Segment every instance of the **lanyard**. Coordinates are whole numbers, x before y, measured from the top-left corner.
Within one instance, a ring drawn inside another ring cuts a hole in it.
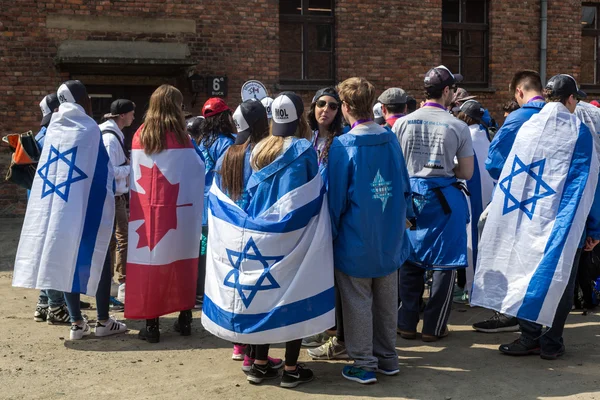
[[[423,107],[428,106],[436,107],[441,109],[445,111],[447,111],[446,107],[445,107],[438,103],[432,102],[426,102],[423,106]]]
[[[545,99],[541,96],[536,96],[532,98],[526,103],[531,103],[537,100],[545,101],[543,100]]]
[[[362,120],[358,120],[351,125],[351,129],[352,129],[358,125],[363,123],[371,121],[370,119],[360,119]]]

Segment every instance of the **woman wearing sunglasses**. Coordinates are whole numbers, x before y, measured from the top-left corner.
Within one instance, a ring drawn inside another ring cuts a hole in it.
[[[339,136],[342,132],[342,115],[339,109],[341,104],[337,91],[332,86],[318,90],[312,101],[308,116],[309,124],[313,133],[313,146],[317,152],[319,162],[320,170],[323,171],[323,167],[326,165],[328,150],[335,136]]]

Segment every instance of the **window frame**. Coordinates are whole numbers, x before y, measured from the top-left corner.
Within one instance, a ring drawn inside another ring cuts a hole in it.
[[[458,0],[459,4],[459,22],[445,22],[442,15],[442,39],[444,35],[444,31],[457,31],[460,33],[459,56],[459,71],[451,71],[459,74],[463,74],[464,78],[468,78],[462,73],[463,66],[468,59],[466,55],[466,37],[468,32],[484,32],[483,39],[483,56],[478,58],[482,58],[484,65],[483,74],[484,72],[484,81],[465,81],[460,85],[464,87],[481,88],[489,88],[490,86],[489,48],[490,38],[490,0],[479,0],[485,4],[485,23],[469,23],[460,21],[467,15],[467,0]],[[443,63],[443,39],[441,45],[442,59]]]
[[[335,50],[335,40],[336,36],[335,25],[335,0],[331,0],[331,16],[308,15],[308,11],[309,0],[300,0],[302,10],[300,15],[288,14],[283,14],[279,13],[279,26],[281,27],[282,23],[302,24],[302,34],[301,69],[303,78],[299,79],[291,79],[279,76],[279,82],[281,86],[312,86],[316,85],[321,87],[334,84],[336,75]],[[325,79],[316,79],[304,78],[308,73],[308,61],[310,52],[319,52],[304,48],[305,44],[309,43],[309,25],[327,25],[331,26],[331,51],[325,53],[331,53],[331,59],[330,67],[331,71],[331,78]],[[281,46],[279,52],[281,55]]]
[[[600,44],[600,25],[598,22],[598,18],[600,15],[600,3],[582,3],[582,9],[580,15],[580,19],[583,12],[583,7],[592,7],[596,9],[596,28],[592,29],[586,29],[582,25],[581,32],[582,37],[595,37],[595,48],[596,56],[595,54],[594,82],[593,84],[589,83],[585,83],[581,82],[581,87],[584,89],[593,89],[597,92],[600,91],[600,58],[598,53]],[[582,66],[582,61],[580,57],[580,69]]]

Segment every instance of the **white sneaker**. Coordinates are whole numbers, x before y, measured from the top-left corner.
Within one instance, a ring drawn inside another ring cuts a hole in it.
[[[95,332],[95,336],[98,337],[106,336],[123,333],[127,331],[126,324],[117,321],[115,317],[111,316],[105,323],[96,322]]]
[[[70,332],[70,340],[79,340],[83,338],[85,336],[87,336],[91,334],[91,330],[89,325],[85,319],[84,319],[82,324],[80,325],[71,325]]]
[[[120,284],[118,289],[117,300],[118,300],[123,303],[125,303],[125,283],[121,283],[123,284]]]

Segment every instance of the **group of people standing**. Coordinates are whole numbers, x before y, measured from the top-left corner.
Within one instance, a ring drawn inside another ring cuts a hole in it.
[[[316,92],[307,114],[300,96],[286,91],[269,101],[245,100],[234,111],[220,98],[210,98],[202,108],[202,116],[184,119],[182,93],[166,84],[154,91],[143,124],[134,135],[131,155],[125,147],[122,129],[133,122],[135,105],[127,100],[114,101],[107,121],[98,127],[89,116],[89,99],[80,81],[68,81],[57,91],[60,107],[51,96],[43,101],[58,115],[46,120],[53,150],[43,149],[41,160],[61,150],[64,119],[83,121],[78,128],[99,133],[114,181],[110,224],[114,223],[111,246],[97,239],[95,251],[105,255],[92,259],[88,267],[100,271],[94,285],[64,293],[72,325],[70,339],[79,339],[91,332],[80,310],[79,293],[95,293],[98,310],[96,336],[125,332],[127,326],[108,316],[111,274],[109,252],[116,255],[115,277],[126,291],[125,317],[147,321],[139,337],[153,343],[160,341],[159,316],[180,310],[174,329],[184,335],[191,334],[192,308],[203,307],[203,324],[210,332],[233,343],[233,359],[243,361],[242,368],[251,384],[279,377],[282,367],[281,386],[291,388],[314,379],[311,370],[297,363],[302,345],[313,347],[308,353],[314,359],[352,359],[355,363],[342,368],[344,378],[363,384],[377,382],[377,373],[390,376],[400,373],[395,338],[433,342],[446,338],[458,270],[467,276],[458,281],[467,295],[488,290],[481,282],[487,266],[479,263],[478,243],[487,222],[497,228],[498,220],[484,221],[500,190],[494,185],[512,171],[503,165],[514,156],[512,146],[522,124],[549,104],[558,103],[572,114],[583,95],[570,75],[557,75],[544,88],[536,71],[519,71],[509,86],[520,108],[511,113],[492,141],[490,115],[476,99],[456,96],[462,76],[440,66],[430,69],[424,76],[425,101],[418,110],[408,113],[409,97],[401,88],[388,88],[377,98],[374,86],[366,79],[355,77]],[[551,360],[563,354],[562,331],[571,304],[574,267],[563,279],[566,285],[551,327],[545,331],[529,317],[509,322],[519,324],[523,335],[513,343],[499,347],[502,352],[515,355],[538,354]],[[76,288],[78,265],[62,279],[69,284],[48,284],[45,259],[17,255],[14,285],[57,289]],[[589,252],[600,240],[600,208],[595,202],[585,211],[587,223],[580,247]],[[314,282],[314,298],[300,296],[312,282],[302,280],[309,269],[307,257],[317,257],[323,282]],[[510,323],[497,315],[476,325],[483,331],[497,331]],[[269,357],[269,345],[285,341],[285,360]],[[32,194],[44,198],[47,175],[38,174]],[[422,300],[427,277],[431,287],[428,301]],[[533,212],[526,198],[520,212]],[[126,212],[127,192],[131,191],[129,219]],[[40,212],[41,205],[31,200],[29,207]],[[416,329],[421,317],[424,323],[420,336]],[[40,299],[35,320],[44,306]],[[50,297],[50,316],[56,308]],[[589,183],[585,191],[597,189]]]

